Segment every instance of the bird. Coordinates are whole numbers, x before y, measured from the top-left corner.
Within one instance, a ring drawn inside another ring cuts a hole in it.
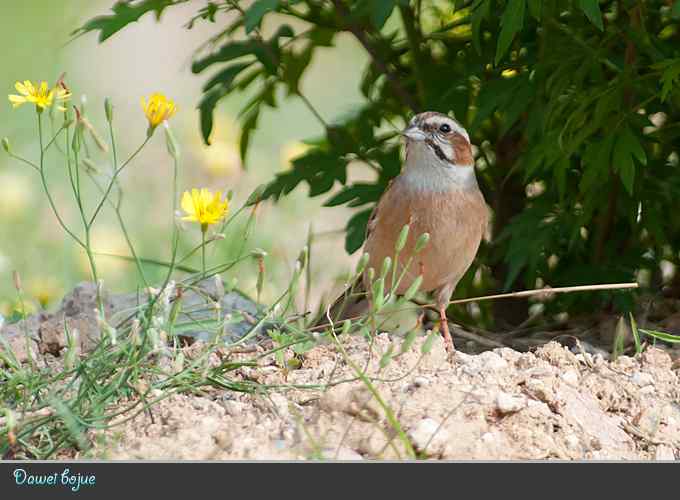
[[[468,133],[459,122],[447,115],[437,112],[422,112],[413,117],[401,134],[405,141],[405,159],[400,173],[390,183],[378,201],[369,218],[363,252],[369,255],[366,270],[371,268],[379,272],[386,257],[394,258],[396,245],[404,226],[409,225],[407,240],[395,263],[398,277],[404,273],[397,286],[396,295],[403,295],[418,277],[422,276],[420,290],[434,293],[445,347],[449,353],[455,351],[447,320],[446,309],[458,283],[473,262],[489,223],[490,213],[476,178],[472,148]],[[339,321],[364,313],[370,305],[370,285],[367,271],[349,301],[347,294],[343,294],[327,310],[327,314]],[[429,242],[420,252],[414,252],[419,236],[429,233]],[[391,271],[386,276],[385,290],[391,290]]]

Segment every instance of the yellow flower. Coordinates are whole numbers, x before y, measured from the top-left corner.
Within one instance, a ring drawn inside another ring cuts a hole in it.
[[[143,98],[141,98],[141,105],[144,112],[149,123],[149,130],[152,131],[163,122],[171,118],[175,113],[177,109],[174,102],[168,99],[162,94],[158,93],[154,93],[149,98],[148,102]]]
[[[187,215],[181,218],[182,220],[196,222],[200,223],[202,231],[207,231],[207,225],[216,224],[222,220],[228,213],[228,200],[222,200],[222,193],[219,191],[213,194],[210,190],[203,188],[200,190],[194,188],[190,192],[184,191],[181,202],[181,207]]]
[[[55,100],[60,101],[67,100],[72,94],[65,88],[58,86],[52,89],[48,89],[48,84],[44,81],[35,84],[27,80],[23,82],[16,82],[15,87],[20,95],[12,94],[8,96],[9,100],[14,108],[29,102],[35,104],[38,111],[40,112],[51,106]],[[62,111],[66,108],[61,107],[57,108]]]

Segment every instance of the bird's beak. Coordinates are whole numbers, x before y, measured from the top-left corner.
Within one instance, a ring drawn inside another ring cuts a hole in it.
[[[414,125],[406,128],[401,134],[401,135],[409,139],[417,141],[421,141],[427,138],[425,134],[418,126]]]

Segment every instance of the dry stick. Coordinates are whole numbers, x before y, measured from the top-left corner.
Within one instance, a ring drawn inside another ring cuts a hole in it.
[[[635,289],[639,287],[638,283],[619,283],[617,284],[583,285],[577,286],[535,289],[501,294],[497,294],[449,301],[448,305],[483,301],[510,298],[524,297],[536,295],[546,295],[558,293],[568,293],[590,291],[612,290],[621,289]],[[419,307],[436,307],[437,303],[430,303],[428,304],[419,304]],[[355,320],[363,316],[359,315],[346,319]],[[317,327],[324,327],[331,326],[331,324],[322,324]]]

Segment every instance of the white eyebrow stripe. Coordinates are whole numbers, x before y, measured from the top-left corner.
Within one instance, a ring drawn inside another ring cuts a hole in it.
[[[443,124],[447,124],[451,127],[452,131],[461,135],[466,138],[469,143],[469,137],[467,131],[454,120],[450,118],[444,117],[433,117],[428,120],[428,122],[434,124],[437,128]]]

